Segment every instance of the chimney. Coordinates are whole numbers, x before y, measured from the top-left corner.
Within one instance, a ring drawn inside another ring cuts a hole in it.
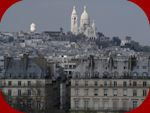
[[[24,67],[24,71],[28,70],[27,69],[27,65],[28,57],[30,55],[25,54],[23,55]]]

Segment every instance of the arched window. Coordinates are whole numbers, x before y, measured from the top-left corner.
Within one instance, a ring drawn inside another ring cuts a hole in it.
[[[112,73],[112,76],[113,78],[117,78],[119,75],[117,71],[116,71]]]
[[[99,78],[99,73],[98,72],[94,72],[94,76],[95,78]]]
[[[128,72],[124,71],[123,73],[123,77],[126,78],[130,77],[129,76]]]
[[[103,78],[108,78],[109,74],[106,70],[103,74]]]
[[[142,78],[147,78],[148,77],[148,73],[147,72],[143,72],[142,74]]]
[[[85,78],[89,78],[89,73],[87,72],[85,72]]]
[[[138,73],[137,72],[133,72],[132,76],[134,77],[132,78],[137,78],[138,77]]]

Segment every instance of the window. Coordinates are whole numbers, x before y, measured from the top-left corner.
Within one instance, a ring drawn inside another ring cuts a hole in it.
[[[21,89],[18,89],[18,96],[21,96]]]
[[[107,96],[107,89],[104,89],[104,96]]]
[[[13,73],[10,73],[9,78],[12,78],[13,77]]]
[[[123,101],[123,110],[127,110],[127,101]]]
[[[133,109],[137,108],[137,101],[133,101]]]
[[[143,86],[147,86],[147,82],[143,82]]]
[[[12,94],[12,90],[10,89],[8,89],[8,96],[11,96]]]
[[[98,86],[98,81],[94,81],[94,86]]]
[[[137,90],[133,90],[133,96],[137,96]]]
[[[37,81],[37,86],[40,86],[41,85],[41,81]]]
[[[27,90],[28,96],[31,96],[31,90],[29,89]]]
[[[127,96],[127,89],[123,89],[123,96]]]
[[[18,86],[21,86],[21,81],[18,81]]]
[[[8,86],[12,86],[12,81],[8,81]]]
[[[85,81],[85,86],[88,86],[88,81]]]
[[[114,81],[114,86],[117,86],[117,81]]]
[[[88,89],[85,89],[85,96],[88,96]]]
[[[94,96],[98,96],[98,89],[94,89]]]
[[[135,80],[133,83],[133,86],[137,86],[137,82]]]
[[[84,109],[87,110],[88,108],[88,101],[84,101]]]
[[[41,94],[41,90],[39,89],[37,89],[37,95],[40,96]]]
[[[117,105],[118,107],[117,102],[117,101],[113,101],[113,110],[117,110]]]
[[[75,81],[75,86],[78,86],[78,81]]]
[[[143,69],[146,69],[146,66],[143,66]]]
[[[31,109],[31,101],[27,101],[27,109]]]
[[[104,81],[104,86],[107,86],[107,81]]]
[[[98,110],[98,101],[94,101],[94,110]]]
[[[147,96],[147,91],[145,90],[143,90],[143,96]]]
[[[75,89],[75,96],[78,96],[79,89]]]
[[[137,66],[137,69],[139,69],[139,66]]]
[[[0,81],[0,86],[2,86],[2,81]]]
[[[125,87],[127,86],[127,82],[125,80],[123,83],[124,88]]]
[[[114,89],[113,92],[114,92],[114,96],[117,96],[117,89]]]
[[[79,101],[75,101],[75,109],[78,109],[79,107]]]
[[[41,101],[37,101],[37,109],[41,109]]]
[[[127,69],[126,65],[125,67],[124,65],[124,69]]]
[[[104,109],[108,109],[108,101],[104,101],[103,105]]]
[[[28,81],[28,86],[31,86],[31,81]]]
[[[114,66],[114,69],[117,69],[117,66]]]

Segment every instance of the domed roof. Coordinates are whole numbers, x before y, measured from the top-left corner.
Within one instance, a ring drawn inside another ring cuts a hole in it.
[[[32,26],[36,26],[33,22],[31,25]]]
[[[75,8],[75,5],[73,8],[72,15],[77,15]]]
[[[89,20],[89,16],[87,12],[86,11],[86,6],[84,6],[84,11],[81,16],[81,20]]]

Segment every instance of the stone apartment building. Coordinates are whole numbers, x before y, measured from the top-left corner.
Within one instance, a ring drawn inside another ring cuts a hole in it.
[[[91,56],[90,58],[81,60],[81,62],[77,67],[73,74],[71,81],[71,107],[70,112],[73,113],[81,111],[84,112],[89,112],[102,113],[109,112],[107,113],[121,112],[125,112],[130,111],[138,107],[145,99],[149,91],[150,78],[149,75],[150,74],[149,67],[150,69],[149,63],[149,59],[146,61],[138,61],[137,62],[136,57],[131,57],[128,59],[120,59],[109,57],[111,58],[96,58]]]
[[[25,54],[24,53],[23,58],[15,58],[7,57],[4,59],[4,63],[5,73],[0,78],[0,90],[2,90],[6,96],[6,100],[8,104],[22,112],[31,112],[35,111],[37,112],[39,111],[46,112],[59,109],[60,105],[60,84],[61,78],[58,77],[57,79],[51,77],[50,73],[48,72],[47,65],[47,60],[44,58],[31,58],[27,55]]]

